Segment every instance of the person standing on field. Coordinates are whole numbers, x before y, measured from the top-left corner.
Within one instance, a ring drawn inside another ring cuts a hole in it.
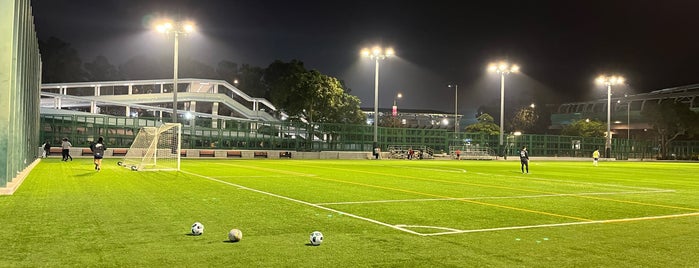
[[[66,138],[64,138],[63,137],[61,146],[62,148],[62,161],[68,161],[69,157],[72,162],[72,156],[70,156],[70,149],[72,146],[71,142]]]
[[[50,150],[51,146],[49,140],[47,139],[43,145],[43,147],[42,145],[44,151],[43,153],[43,157],[46,158],[50,155]]]
[[[529,173],[528,169],[528,165],[529,159],[528,153],[526,149],[526,146],[523,146],[520,152],[521,168],[523,174],[525,174],[525,166],[526,168],[526,174],[528,174]]]
[[[593,159],[593,164],[594,166],[598,166],[598,160],[600,156],[600,153],[598,149],[596,149],[593,153],[592,155]]]
[[[93,153],[94,157],[95,170],[100,171],[101,169],[101,165],[104,154],[107,148],[104,144],[104,142],[103,137],[99,136],[98,141],[91,145],[91,149]]]

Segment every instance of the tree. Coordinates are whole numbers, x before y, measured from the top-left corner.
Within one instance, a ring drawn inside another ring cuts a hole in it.
[[[659,143],[659,150],[661,158],[668,158],[669,147],[671,142],[678,138],[683,136],[688,138],[692,137],[699,132],[699,127],[696,123],[699,119],[699,114],[691,110],[689,104],[685,103],[675,102],[669,99],[667,99],[658,103],[654,102],[648,102],[641,113],[649,122],[652,125]]]
[[[295,60],[288,63],[276,61],[269,66],[264,72],[264,81],[269,90],[269,98],[272,103],[291,117],[305,120],[309,122],[358,124],[365,120],[364,115],[360,110],[358,97],[348,95],[342,84],[338,79],[322,74],[315,70],[308,71],[303,66],[302,62]]]
[[[560,133],[563,135],[571,136],[590,137],[604,137],[606,130],[606,125],[600,121],[590,120],[578,120],[568,125],[564,126]]]
[[[102,55],[98,55],[93,61],[84,64],[85,69],[89,75],[90,81],[113,81],[121,79],[120,75],[116,67],[110,63],[108,59]]]
[[[42,63],[42,83],[73,82],[79,82],[88,81],[88,75],[82,68],[82,62],[77,51],[68,43],[55,37],[50,37],[46,42],[39,40],[39,45]]]
[[[484,133],[488,135],[498,135],[500,131],[498,125],[494,123],[494,120],[492,116],[486,113],[482,113],[477,118],[478,122],[467,126],[465,129],[466,132],[477,133]]]
[[[534,107],[530,106],[525,106],[516,111],[511,121],[511,129],[516,131],[520,131],[530,133],[533,128],[539,120],[539,116]]]

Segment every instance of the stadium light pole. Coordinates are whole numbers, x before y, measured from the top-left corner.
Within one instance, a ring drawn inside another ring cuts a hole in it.
[[[452,84],[448,85],[449,88],[454,87],[455,89],[455,114],[454,112],[455,120],[455,132],[457,139],[458,137],[459,130],[458,113],[458,85],[456,84],[450,85]]]
[[[624,78],[620,76],[613,76],[601,75],[595,80],[597,84],[604,85],[607,87],[607,127],[605,147],[605,158],[609,158],[611,155],[611,97],[611,93],[612,85],[618,85],[624,83]]]
[[[174,22],[166,21],[156,25],[155,27],[157,31],[162,33],[169,34],[173,34],[174,38],[174,58],[173,81],[173,107],[172,120],[174,124],[178,121],[177,108],[178,100],[177,102],[178,80],[178,53],[179,39],[180,35],[185,35],[194,31],[194,24],[188,21],[178,22],[172,23]]]
[[[376,46],[371,49],[365,48],[361,50],[362,57],[368,57],[375,60],[375,68],[374,109],[374,123],[373,146],[375,149],[378,145],[378,97],[379,67],[379,61],[390,57],[394,55],[394,50],[391,48],[383,48]]]
[[[500,94],[501,98],[500,103],[500,131],[499,144],[501,148],[503,146],[504,132],[504,93],[505,79],[505,75],[512,73],[516,73],[519,72],[519,66],[514,64],[510,64],[506,62],[502,61],[497,63],[490,63],[488,67],[488,72],[495,72],[500,74],[501,78],[501,83]]]

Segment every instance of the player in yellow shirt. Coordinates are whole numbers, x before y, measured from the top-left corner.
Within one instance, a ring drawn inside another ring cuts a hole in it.
[[[598,149],[596,149],[593,153],[592,155],[593,159],[593,165],[596,166],[598,165],[598,160],[600,156],[600,153]]]

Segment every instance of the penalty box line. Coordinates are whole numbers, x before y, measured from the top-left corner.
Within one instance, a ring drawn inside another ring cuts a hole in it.
[[[180,172],[190,175],[195,176],[206,179],[212,181],[236,187],[246,190],[290,201],[325,210],[359,219],[405,232],[413,234],[418,235],[424,236],[424,234],[407,229],[399,226],[393,225],[376,220],[360,216],[342,211],[326,207],[308,202],[264,191],[221,180],[210,177],[207,176],[181,170]]]
[[[659,190],[655,191],[638,191],[616,192],[581,193],[569,194],[551,194],[537,195],[515,196],[497,196],[485,197],[441,198],[411,199],[381,200],[359,201],[337,202],[333,202],[315,203],[318,205],[344,205],[361,204],[384,203],[416,202],[443,201],[473,200],[500,199],[523,199],[534,198],[557,197],[576,196],[599,195],[614,195],[637,194],[645,194],[658,193],[675,192],[675,190]]]
[[[454,230],[446,232],[422,234],[424,236],[433,236],[457,234],[469,233],[501,231],[525,229],[555,227],[579,225],[594,224],[616,223],[649,220],[667,219],[674,218],[686,217],[699,216],[699,211],[694,213],[678,214],[656,216],[629,218],[603,220],[599,220],[588,222],[574,222],[551,224],[534,225],[524,226],[517,226],[493,228],[462,230]],[[400,225],[403,227],[412,227],[405,225]]]

